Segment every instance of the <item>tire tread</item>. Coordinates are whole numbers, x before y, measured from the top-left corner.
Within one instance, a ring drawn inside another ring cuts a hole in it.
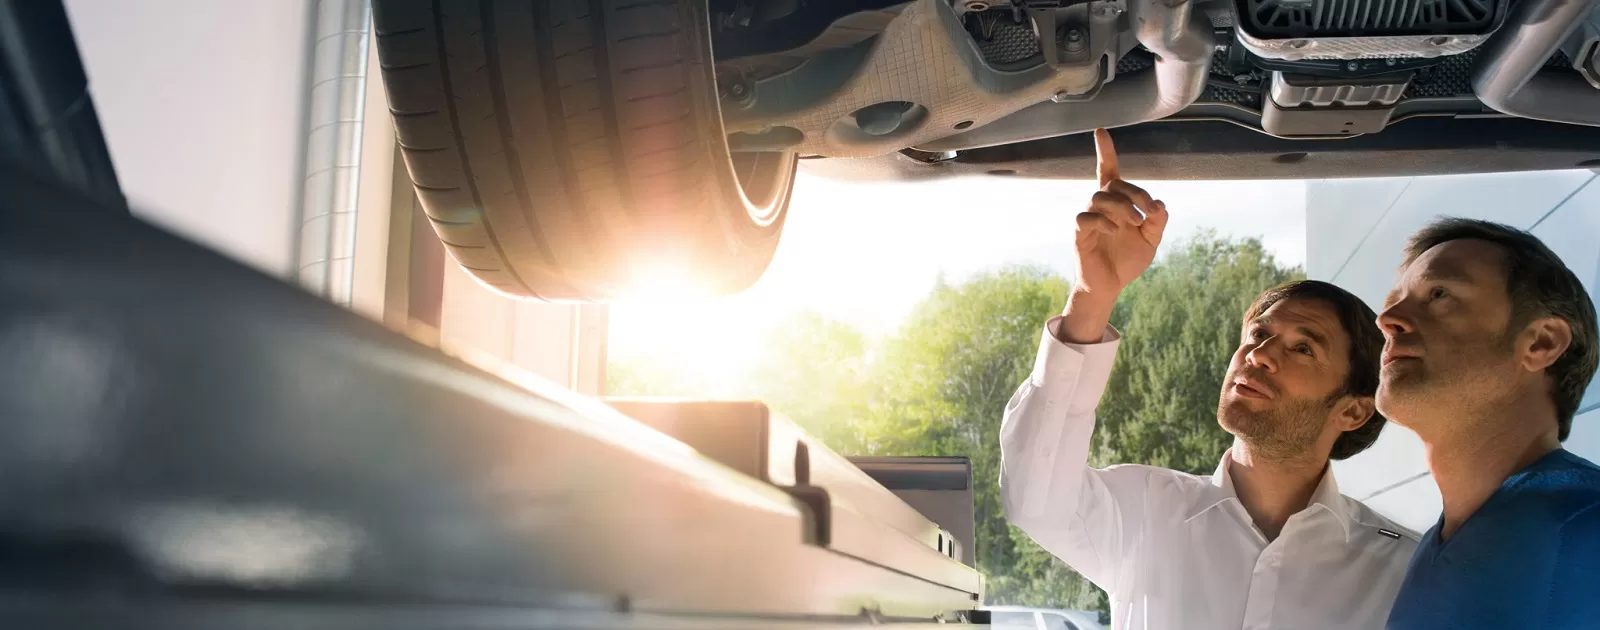
[[[715,198],[717,151],[703,130],[721,127],[700,99],[696,78],[708,60],[697,54],[686,0],[374,0],[374,23],[381,68],[402,156],[430,223],[457,262],[488,284],[514,294],[548,298],[605,297],[623,288],[625,256],[633,247],[677,239],[722,252],[720,261],[746,253],[727,239],[725,195]]]

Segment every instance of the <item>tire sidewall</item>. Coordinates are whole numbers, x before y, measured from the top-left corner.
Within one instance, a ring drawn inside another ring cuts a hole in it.
[[[709,112],[707,116],[696,116],[698,137],[702,138],[713,166],[714,180],[710,219],[717,227],[704,233],[708,241],[699,245],[705,270],[721,270],[717,289],[739,290],[755,282],[771,261],[787,218],[798,166],[798,154],[786,153],[773,168],[779,172],[772,219],[764,224],[752,217],[752,208],[735,173],[723,123],[710,35],[710,16],[706,0],[681,0],[678,4],[683,19],[694,27],[686,30],[691,36],[686,44],[692,48],[696,67],[691,78],[692,105],[697,112]]]

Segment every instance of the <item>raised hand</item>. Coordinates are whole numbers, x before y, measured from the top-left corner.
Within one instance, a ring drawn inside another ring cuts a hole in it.
[[[1116,152],[1108,133],[1101,128],[1095,132],[1098,161],[1097,168],[1101,190],[1094,194],[1087,210],[1077,215],[1076,256],[1078,276],[1061,322],[1051,333],[1064,343],[1095,343],[1102,340],[1118,294],[1151,265],[1168,220],[1166,207],[1143,190],[1121,179]]]
[[[1121,179],[1117,155],[1109,133],[1102,128],[1094,132],[1097,152],[1097,172],[1101,190],[1094,194],[1088,208],[1077,216],[1076,243],[1079,285],[1074,290],[1114,301],[1116,295],[1151,265],[1168,220],[1165,204],[1153,199],[1146,191]]]

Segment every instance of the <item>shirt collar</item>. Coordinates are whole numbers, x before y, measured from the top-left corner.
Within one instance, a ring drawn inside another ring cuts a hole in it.
[[[1206,512],[1230,500],[1238,500],[1229,469],[1231,462],[1231,447],[1223,456],[1215,472],[1209,479],[1211,488],[1195,502],[1185,522],[1191,521]],[[1325,472],[1314,491],[1306,510],[1325,509],[1333,516],[1343,529],[1348,543],[1351,530],[1351,519],[1345,499],[1340,492],[1330,466]]]

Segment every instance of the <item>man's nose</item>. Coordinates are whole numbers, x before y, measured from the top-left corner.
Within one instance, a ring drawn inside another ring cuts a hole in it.
[[[1414,326],[1404,311],[1404,301],[1400,301],[1384,309],[1382,313],[1378,316],[1376,322],[1380,329],[1388,336],[1396,336],[1414,331]]]
[[[1275,338],[1270,338],[1258,344],[1246,354],[1246,362],[1252,365],[1266,370],[1271,373],[1276,373],[1276,361],[1268,347],[1268,346],[1276,342]]]

